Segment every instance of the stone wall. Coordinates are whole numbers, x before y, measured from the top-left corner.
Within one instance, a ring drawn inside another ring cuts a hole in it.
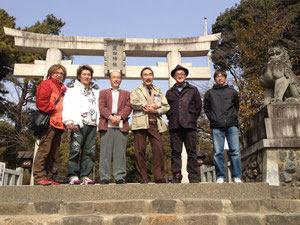
[[[300,148],[292,150],[279,150],[279,162],[280,180],[280,184],[283,186],[295,186],[300,187]]]
[[[272,149],[272,151],[276,151],[276,157],[278,168],[279,174],[279,178],[280,186],[300,187],[300,148],[289,149],[287,148],[281,148],[279,149]],[[253,154],[249,156],[242,159],[242,177],[245,182],[263,182],[263,171],[264,163],[263,157],[267,157],[266,156],[263,151],[258,151]]]
[[[245,182],[262,182],[263,170],[263,159],[262,152],[256,152],[256,154],[254,154],[242,160],[242,177]]]

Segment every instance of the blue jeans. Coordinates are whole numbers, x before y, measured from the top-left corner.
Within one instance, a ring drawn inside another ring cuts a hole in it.
[[[231,171],[232,179],[237,178],[241,178],[241,159],[240,155],[239,136],[239,132],[237,127],[235,126],[229,126],[231,127],[216,128],[212,128],[213,141],[214,159],[216,171],[216,175],[217,179],[220,178],[226,178],[224,159],[224,148],[225,136],[226,138],[228,143],[229,149],[229,153],[231,165]]]

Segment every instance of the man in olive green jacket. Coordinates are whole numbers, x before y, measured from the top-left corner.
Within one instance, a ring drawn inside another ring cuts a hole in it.
[[[145,155],[146,151],[146,137],[148,136],[151,143],[153,155],[153,169],[154,179],[156,183],[165,183],[164,172],[163,146],[161,133],[167,130],[167,127],[161,116],[168,111],[170,107],[165,96],[161,90],[161,89],[153,85],[154,74],[151,68],[146,67],[141,70],[141,77],[143,84],[133,90],[130,95],[130,103],[133,110],[132,125],[132,130],[134,134],[135,151],[136,165],[138,180],[141,183],[148,183],[147,176],[146,159]]]

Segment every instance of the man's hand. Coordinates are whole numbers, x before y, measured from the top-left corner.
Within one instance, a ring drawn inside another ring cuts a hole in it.
[[[70,130],[74,129],[73,128],[73,124],[71,123],[70,123],[66,125],[66,128]]]
[[[157,110],[159,107],[157,103],[154,103],[146,106],[153,108],[155,110]]]
[[[73,123],[70,123],[66,125],[66,128],[72,131],[77,132],[79,130],[79,126],[77,125],[73,125]]]
[[[109,119],[113,125],[118,125],[121,119],[121,116],[119,115],[115,116],[111,116]]]
[[[149,105],[146,105],[143,110],[144,110],[145,113],[152,114],[156,114],[157,113],[156,109],[158,108],[157,105],[158,104],[153,104]]]

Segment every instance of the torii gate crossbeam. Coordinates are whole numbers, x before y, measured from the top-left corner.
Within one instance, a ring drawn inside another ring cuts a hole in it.
[[[48,35],[22,31],[5,27],[4,30],[6,35],[14,38],[15,45],[20,51],[33,53],[46,54],[46,61],[36,61],[35,64],[15,64],[14,75],[20,77],[37,77],[44,76],[49,67],[55,63],[62,63],[66,68],[68,72],[68,79],[76,76],[77,65],[72,65],[72,62],[68,60],[66,61],[62,60],[62,56],[80,55],[101,56],[105,56],[105,42],[111,40],[119,40],[124,41],[124,52],[126,57],[167,57],[167,63],[158,63],[156,67],[152,67],[157,79],[170,79],[170,72],[177,64],[181,64],[181,57],[196,57],[207,56],[211,48],[217,44],[221,33],[204,36],[185,38],[153,39],[121,38],[88,37],[70,36]],[[194,67],[190,64],[184,64],[191,71],[187,79],[194,80],[208,80],[211,76],[209,67]],[[123,79],[139,79],[139,72],[143,66],[126,66],[126,73]],[[100,79],[106,78],[104,65],[91,65],[95,71],[93,77]]]

